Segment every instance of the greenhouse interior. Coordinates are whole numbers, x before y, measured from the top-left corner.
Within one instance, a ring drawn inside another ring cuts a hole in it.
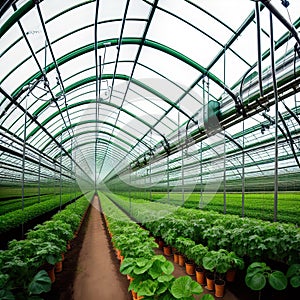
[[[221,299],[228,300],[276,300],[299,299],[300,281],[300,0],[76,0],[3,0],[0,5],[0,71],[0,299],[123,300]]]

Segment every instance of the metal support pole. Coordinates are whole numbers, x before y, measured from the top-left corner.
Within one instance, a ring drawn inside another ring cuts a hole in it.
[[[41,180],[40,182],[41,176],[41,155],[39,155],[39,160],[38,175],[38,203],[40,203],[40,197],[41,191],[40,193],[40,188]]]
[[[167,192],[168,200],[168,204],[170,204],[170,188],[169,177],[170,179],[169,175],[170,177],[169,170],[169,156],[167,156]]]
[[[224,182],[223,186],[224,190],[223,189],[224,205],[224,214],[226,214],[226,145],[225,130],[224,131],[224,150],[223,148],[224,154],[223,161],[224,165],[223,166],[224,170],[223,177]]]
[[[184,150],[182,145],[181,158],[181,180],[182,178],[181,182],[182,196],[182,206],[184,206],[185,199],[185,195],[184,180]]]
[[[202,209],[203,209],[204,204],[203,201],[203,173],[202,156],[203,156],[202,149],[202,140],[200,143],[200,203],[199,208]]]
[[[62,133],[61,135],[61,145],[60,160],[60,210],[59,208],[60,212],[62,208]]]
[[[129,177],[129,194],[130,208],[129,212],[130,216],[132,212],[131,213],[132,208],[132,204],[131,189],[131,183],[132,185],[131,180],[132,180],[131,177],[132,172],[130,170]]]
[[[21,238],[24,239],[24,207],[25,189],[25,171],[26,147],[26,140],[27,136],[26,132],[27,128],[27,97],[26,95],[25,102],[25,107],[24,126],[24,136],[23,147],[22,166],[22,174],[21,178],[22,182],[22,217],[21,234]]]
[[[263,95],[262,75],[262,65],[261,46],[261,34],[260,17],[260,13],[259,4],[256,0],[255,5],[255,10],[257,29],[257,46],[258,64],[258,69],[259,81],[260,97],[264,96]]]
[[[150,201],[152,201],[152,175],[151,177],[152,171],[152,165],[150,161],[149,168],[149,177],[150,191]]]
[[[278,93],[277,89],[276,70],[275,66],[274,47],[274,38],[272,13],[270,11],[270,40],[271,44],[270,47],[271,61],[271,65],[273,84],[274,95],[275,105],[275,146],[274,144],[275,149],[274,162],[275,162],[274,167],[274,222],[278,221],[277,220],[278,195]]]
[[[243,121],[243,137],[242,141],[243,145],[242,154],[242,217],[246,216],[245,215],[244,213],[245,201],[245,136],[244,138],[245,131],[244,133],[245,128],[244,119]]]

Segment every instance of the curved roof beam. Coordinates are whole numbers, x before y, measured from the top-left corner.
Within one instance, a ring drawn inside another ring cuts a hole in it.
[[[188,57],[177,51],[163,44],[158,43],[154,41],[145,39],[143,45],[163,52],[176,58],[197,70],[208,77],[223,89],[234,99],[238,98],[237,97],[230,88],[224,85],[223,81],[216,76],[201,65]],[[89,52],[94,51],[95,44],[93,43],[87,45],[74,50],[63,56],[57,60],[57,65],[59,66],[79,56]],[[43,74],[40,72],[38,72],[29,78],[19,87],[13,92],[13,98],[21,91],[23,87],[35,80],[40,79]],[[98,48],[106,47],[104,44],[110,43],[110,46],[106,46],[107,47],[117,46],[119,42],[119,39],[108,39],[97,42]],[[143,40],[140,38],[131,38],[122,38],[122,45],[140,44]],[[51,63],[46,67],[47,73],[55,69],[55,64]]]
[[[131,78],[131,82],[145,89],[166,102],[170,105],[178,110],[189,118],[189,116],[169,99],[159,92],[138,80]],[[134,118],[138,120],[145,125],[155,130],[151,125],[135,115],[121,107],[109,102],[102,100],[98,101],[99,104],[104,104],[112,106],[126,113]],[[96,80],[96,76],[91,76],[76,82],[71,85],[66,87],[65,90],[66,93],[72,90],[90,82],[94,82]],[[36,118],[47,106],[51,103],[50,101],[44,103],[40,108],[36,110],[33,114]],[[76,106],[88,103],[95,103],[97,100],[85,100],[72,105],[68,105],[68,110],[75,106]],[[129,81],[130,77],[126,75],[122,74],[116,74],[115,77],[116,79]],[[43,126],[47,124],[53,118],[59,114],[56,112],[50,116],[42,122]],[[113,76],[113,74],[105,74],[100,78],[105,79],[111,79]],[[34,135],[39,129],[38,127],[30,133],[29,132],[28,138]],[[66,108],[62,108],[62,112],[67,109]],[[59,92],[56,96],[60,96]]]
[[[123,139],[117,136],[111,134],[107,132],[99,130],[98,133],[108,135],[113,137],[114,138],[127,145],[130,147],[132,147],[132,145],[130,143]],[[88,130],[86,131],[85,131],[75,134],[76,137],[83,137],[81,136],[88,134],[96,132],[93,130]],[[67,142],[73,138],[73,136],[69,136],[60,143],[63,145]],[[86,122],[82,122],[86,124],[90,122],[88,121]],[[49,153],[55,149],[53,147]],[[127,149],[126,154],[128,151]],[[100,138],[99,140],[101,140]]]

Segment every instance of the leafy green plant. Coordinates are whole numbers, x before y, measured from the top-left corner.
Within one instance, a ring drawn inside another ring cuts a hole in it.
[[[288,279],[292,287],[296,288],[300,287],[300,264],[292,264],[287,271],[286,276]]]
[[[196,294],[201,294],[203,291],[202,287],[196,281],[192,280],[190,276],[183,276],[174,280],[174,282],[173,282],[170,290],[172,295],[177,299],[183,299],[187,300],[191,299],[192,300],[194,299],[193,295]]]
[[[27,262],[22,261],[19,257],[12,257],[12,259],[4,264],[1,269],[0,278],[0,298],[3,299],[36,299],[34,300],[43,299],[38,296],[42,293],[50,291],[51,287],[51,281],[46,271],[45,270],[41,270],[37,272],[37,269],[32,267],[32,265]]]
[[[223,249],[220,249],[217,251],[214,250],[207,252],[203,259],[203,267],[213,273],[214,273],[214,278],[217,279],[221,279],[223,278],[225,273],[231,268],[231,266],[228,254],[229,254],[227,250]]]
[[[263,289],[268,281],[271,287],[277,290],[284,290],[287,286],[287,279],[283,272],[275,270],[273,270],[263,262],[253,262],[247,269],[247,273],[245,279],[246,285],[252,289],[252,290],[259,291]]]
[[[203,259],[206,254],[207,254],[208,250],[209,249],[201,244],[199,244],[190,248],[187,254],[188,259],[193,260],[195,263],[197,267],[202,268],[203,266]]]
[[[130,284],[128,289],[133,290],[140,296],[144,296],[144,299],[161,299],[157,297],[163,297],[165,292],[167,292],[169,286],[169,282],[175,280],[172,274],[174,267],[172,263],[166,260],[165,256],[159,255],[153,255],[150,259],[146,258],[125,258],[121,265],[120,269],[120,273],[129,275],[134,279]]]
[[[175,242],[175,246],[178,251],[182,254],[184,254],[188,252],[190,248],[194,247],[195,246],[195,242],[192,240],[188,238],[180,237],[178,237]]]
[[[238,269],[243,270],[244,268],[244,260],[236,255],[232,250],[231,252],[229,252],[227,256],[228,258],[229,264],[230,262],[231,269]]]
[[[125,258],[121,265],[120,269],[120,273],[129,275],[134,278],[131,282],[128,289],[133,290],[140,296],[143,296],[143,299],[147,300],[160,299],[180,299],[185,300],[194,299],[192,294],[199,294],[203,291],[201,286],[196,282],[192,280],[190,276],[185,276],[175,279],[172,273],[174,270],[173,264],[167,260],[163,255],[154,255],[151,259],[143,258]],[[207,297],[203,299],[209,300],[214,298]]]

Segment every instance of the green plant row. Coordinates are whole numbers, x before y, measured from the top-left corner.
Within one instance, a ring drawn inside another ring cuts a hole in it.
[[[287,264],[298,263],[300,255],[300,229],[291,224],[275,223],[249,218],[241,218],[237,216],[220,214],[215,212],[188,209],[165,204],[155,203],[141,199],[128,199],[127,197],[110,194],[109,197],[112,197],[116,202],[130,213],[136,219],[144,225],[154,236],[161,237],[166,236],[173,232],[176,236],[189,237],[197,244],[207,245],[210,250],[217,250],[221,248],[234,252],[240,257],[247,257],[253,261],[262,261],[269,259],[280,261]]]
[[[163,203],[167,203],[184,207],[189,208],[199,209],[216,211],[222,213],[224,210],[224,198],[223,193],[218,193],[214,194],[210,193],[203,193],[201,202],[200,199],[200,193],[184,193],[184,204],[182,200],[182,193],[170,193],[169,198],[167,193],[152,192],[151,195],[152,201],[157,201]],[[274,193],[245,193],[245,204],[244,215],[247,217],[257,218],[268,221],[273,221],[274,215]],[[292,223],[300,225],[300,208],[299,204],[300,196],[300,192],[288,192],[284,193],[279,193],[278,198],[278,214],[277,219],[281,222]],[[242,197],[241,193],[226,193],[226,212],[232,214],[242,216]],[[134,197],[150,200],[150,193],[132,193]]]
[[[36,226],[28,232],[26,240],[13,240],[9,242],[8,249],[0,251],[0,299],[43,299],[38,295],[51,290],[51,281],[45,270],[46,266],[52,266],[62,259],[62,255],[66,250],[67,243],[73,238],[74,234],[80,223],[81,219],[89,204],[85,196],[79,199],[74,203],[69,205],[63,210],[52,217],[52,219]]]
[[[15,228],[19,227],[23,223],[25,223],[36,217],[37,217],[60,206],[60,196],[58,195],[49,200],[43,201],[44,202],[34,204],[30,206],[24,208],[24,212],[22,209],[18,209],[0,216],[0,234],[1,234]],[[63,194],[62,197],[62,205],[63,205],[70,201],[71,194]]]
[[[172,275],[174,268],[173,264],[167,260],[163,255],[155,255],[153,248],[158,247],[153,238],[149,237],[149,232],[141,228],[133,222],[122,212],[106,197],[100,193],[101,205],[106,216],[106,220],[112,239],[113,244],[121,253],[124,258],[120,267],[120,272],[132,279],[128,289],[136,292],[138,296],[146,300],[152,300],[156,299],[165,300],[180,299],[185,300],[194,299],[193,294],[202,294],[202,287],[188,276],[184,276],[176,278]],[[214,298],[210,295],[205,295],[200,299],[205,300],[213,300]]]
[[[0,206],[0,215],[4,215],[5,214],[22,208],[22,200],[20,199],[16,199],[18,200],[11,200],[7,201],[7,204],[3,205]],[[43,195],[45,196],[40,196],[40,202],[39,201],[38,196],[27,198],[24,201],[24,208],[32,205],[47,201],[51,199],[55,196],[51,195]],[[70,197],[72,196],[70,193]]]

